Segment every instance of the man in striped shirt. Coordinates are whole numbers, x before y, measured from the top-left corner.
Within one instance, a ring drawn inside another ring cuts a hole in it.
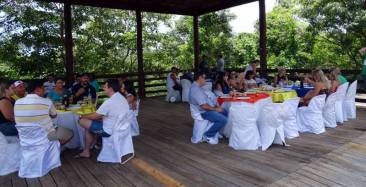
[[[69,129],[62,127],[56,127],[54,126],[51,118],[55,118],[57,114],[54,106],[51,100],[47,98],[43,98],[45,93],[45,89],[41,81],[34,81],[28,84],[28,94],[27,96],[16,101],[14,108],[15,122],[17,123],[15,124],[28,123],[40,124],[48,134],[48,140],[59,140],[62,145],[67,142],[73,137],[73,132]]]

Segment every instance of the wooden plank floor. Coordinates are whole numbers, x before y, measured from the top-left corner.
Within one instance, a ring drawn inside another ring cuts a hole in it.
[[[67,150],[62,153],[62,167],[53,170],[47,175],[41,178],[25,180],[17,177],[17,172],[0,178],[0,186],[102,186],[237,186],[253,186],[257,185],[264,186],[268,185],[279,186],[362,186],[366,181],[366,110],[358,109],[358,120],[352,120],[334,129],[327,129],[327,132],[320,135],[302,134],[297,138],[288,141],[289,147],[273,146],[268,151],[236,151],[228,147],[228,140],[221,140],[219,145],[199,144],[190,144],[190,138],[193,124],[187,104],[175,104],[165,103],[162,98],[150,98],[142,101],[141,110],[139,118],[141,133],[139,137],[134,138],[134,145],[136,153],[136,158],[124,165],[97,163],[96,158],[97,152],[95,152],[93,158],[77,160],[72,158],[78,150]]]

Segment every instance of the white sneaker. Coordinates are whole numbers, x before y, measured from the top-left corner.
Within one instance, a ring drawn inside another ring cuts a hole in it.
[[[216,136],[212,137],[206,137],[205,135],[204,140],[204,141],[212,145],[214,145],[218,144],[219,141],[217,137]]]

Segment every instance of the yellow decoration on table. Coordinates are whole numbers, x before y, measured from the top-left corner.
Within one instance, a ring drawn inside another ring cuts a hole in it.
[[[266,92],[271,95],[272,99],[272,102],[280,103],[285,101],[286,100],[297,97],[297,92],[293,90],[291,91],[275,92]]]

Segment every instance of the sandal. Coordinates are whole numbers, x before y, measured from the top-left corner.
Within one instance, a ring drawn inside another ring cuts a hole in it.
[[[73,157],[76,159],[89,159],[93,156],[90,155],[89,157],[83,156],[82,156],[79,154],[78,154]]]

